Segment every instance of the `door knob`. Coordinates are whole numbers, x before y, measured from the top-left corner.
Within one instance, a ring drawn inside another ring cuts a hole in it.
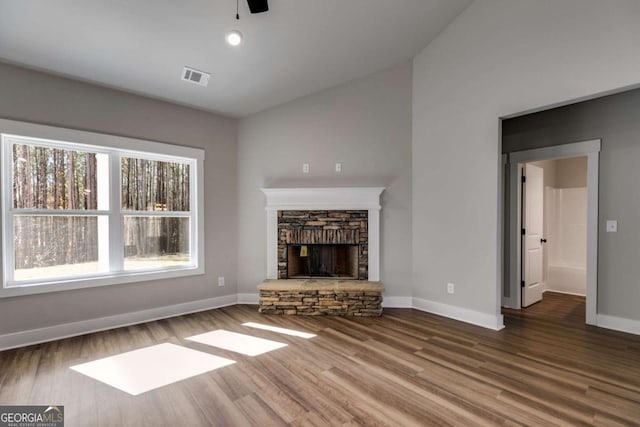
[[[546,243],[547,241],[547,239],[541,238],[540,241],[542,243]]]

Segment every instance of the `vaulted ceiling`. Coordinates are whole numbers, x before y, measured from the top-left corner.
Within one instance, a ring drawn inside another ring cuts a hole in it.
[[[245,0],[240,0],[240,21],[235,20],[236,2],[232,0],[88,0],[26,1],[0,0],[0,60],[231,116],[240,117],[389,67],[411,58],[423,48],[469,4],[472,0],[269,0],[270,12],[251,15]],[[184,65],[212,73],[212,77],[207,88],[181,81],[180,76]],[[244,43],[234,48],[225,43],[224,34],[235,27],[244,34]]]

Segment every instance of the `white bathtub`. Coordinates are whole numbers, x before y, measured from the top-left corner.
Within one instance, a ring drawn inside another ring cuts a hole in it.
[[[545,290],[584,296],[586,293],[586,267],[578,266],[549,265]]]

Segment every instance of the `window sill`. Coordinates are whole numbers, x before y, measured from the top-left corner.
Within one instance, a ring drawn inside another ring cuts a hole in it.
[[[26,284],[22,285],[18,284],[0,288],[0,298],[4,298],[20,296],[55,292],[123,284],[192,276],[199,275],[203,275],[205,272],[203,267],[187,267],[171,269],[135,272],[131,272],[115,275],[108,275],[97,277],[61,280],[37,284]]]

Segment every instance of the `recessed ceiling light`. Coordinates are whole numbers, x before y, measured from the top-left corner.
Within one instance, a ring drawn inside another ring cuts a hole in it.
[[[237,46],[241,44],[242,40],[243,37],[241,32],[237,30],[232,30],[226,34],[225,38],[228,44],[232,46]]]

